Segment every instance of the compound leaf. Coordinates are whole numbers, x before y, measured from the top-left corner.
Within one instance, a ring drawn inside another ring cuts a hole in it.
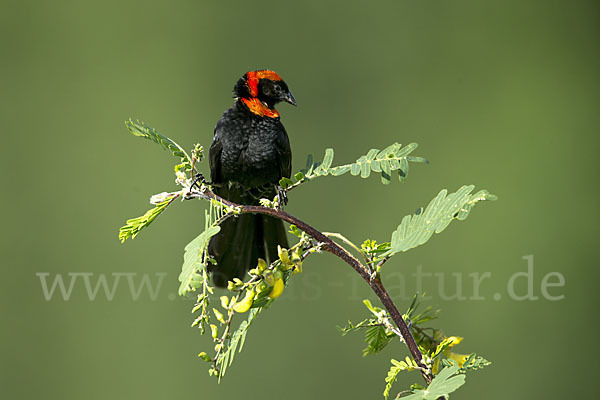
[[[393,255],[399,252],[403,252],[426,243],[434,233],[440,233],[455,219],[462,220],[466,219],[472,208],[476,204],[481,201],[491,201],[496,200],[496,196],[491,194],[485,190],[481,190],[473,195],[471,193],[475,187],[471,185],[461,187],[457,192],[448,195],[446,189],[442,190],[429,204],[424,210],[421,208],[416,211],[414,215],[405,216],[396,230],[392,233],[391,242],[391,249],[382,255],[388,257]]]
[[[143,215],[139,217],[127,220],[125,225],[120,228],[119,233],[119,238],[122,244],[126,239],[130,238],[134,239],[142,229],[150,225],[154,219],[160,215],[175,198],[180,196],[176,194],[159,203],[156,204],[154,208],[149,210]]]
[[[165,149],[169,150],[175,157],[180,157],[183,168],[187,170],[191,169],[191,159],[190,157],[183,148],[171,139],[159,133],[158,131],[142,122],[130,119],[124,123],[130,132],[130,133],[136,136],[145,138],[158,144]]]
[[[198,273],[202,268],[206,268],[206,256],[204,254],[210,238],[220,231],[220,226],[210,226],[189,243],[185,246],[184,261],[181,272],[179,276],[180,285],[179,290],[179,294],[183,296],[201,286],[203,279],[202,275]]]
[[[446,367],[435,377],[427,388],[415,390],[413,394],[400,398],[404,400],[435,400],[442,396],[446,396],[455,391],[465,383],[465,374],[459,374],[459,366],[455,364],[449,367]]]

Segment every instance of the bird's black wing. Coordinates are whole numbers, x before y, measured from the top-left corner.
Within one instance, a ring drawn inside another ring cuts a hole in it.
[[[222,146],[221,139],[219,133],[219,125],[215,128],[214,137],[212,143],[209,150],[209,162],[211,173],[211,181],[215,183],[222,183],[221,166],[221,158]]]
[[[279,158],[279,162],[280,176],[283,177],[290,178],[292,169],[292,156],[289,139],[286,131],[282,124],[279,125],[281,129],[276,142]]]

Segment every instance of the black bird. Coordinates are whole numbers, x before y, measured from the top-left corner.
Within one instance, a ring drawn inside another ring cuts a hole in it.
[[[247,205],[258,205],[260,198],[272,199],[277,193],[279,180],[283,177],[289,178],[291,174],[291,151],[288,136],[275,107],[281,100],[296,106],[295,100],[286,84],[278,74],[269,70],[248,71],[233,88],[234,104],[223,115],[216,125],[209,153],[212,185],[216,194],[235,203]],[[235,277],[242,278],[247,270],[256,266],[258,258],[274,261],[277,256],[277,246],[288,247],[285,228],[282,221],[269,216],[246,214],[222,222],[220,233],[211,238],[207,251],[217,262],[209,267],[215,286],[223,287]]]

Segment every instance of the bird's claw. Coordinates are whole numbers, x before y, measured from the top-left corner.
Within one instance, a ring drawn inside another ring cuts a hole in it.
[[[202,173],[198,172],[197,172],[194,177],[194,179],[189,187],[192,188],[195,186],[199,187],[197,188],[200,189],[201,189],[201,185],[199,183],[204,184],[202,185],[207,185],[209,184],[206,180]]]
[[[277,189],[277,194],[279,201],[280,204],[283,205],[287,205],[288,201],[287,193],[283,187],[279,186],[277,186],[276,191]]]

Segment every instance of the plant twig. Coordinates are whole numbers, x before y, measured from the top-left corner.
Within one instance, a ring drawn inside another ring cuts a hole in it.
[[[362,250],[351,241],[344,236],[338,233],[324,232],[323,233],[324,235],[331,238],[336,238],[341,240],[348,245],[354,249],[362,256],[366,263],[369,261]]]
[[[244,205],[233,203],[217,195],[204,185],[202,190],[191,189],[185,196],[186,199],[199,198],[209,200],[213,199],[236,209],[236,214],[242,214],[247,213],[268,215],[278,218],[296,226],[307,234],[323,244],[322,249],[331,253],[343,260],[355,270],[371,288],[386,309],[399,330],[401,335],[416,363],[420,368],[425,381],[429,384],[433,378],[432,374],[423,363],[423,357],[408,326],[380,280],[379,276],[373,276],[367,267],[361,263],[358,259],[341,246],[320,231],[300,219],[281,210],[262,206]],[[234,215],[230,212],[229,217]]]

